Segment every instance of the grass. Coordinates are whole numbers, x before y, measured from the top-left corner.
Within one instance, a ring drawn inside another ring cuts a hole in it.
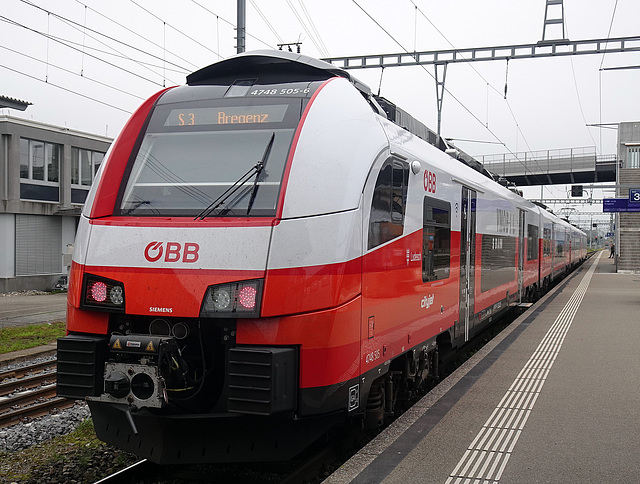
[[[31,348],[55,342],[56,339],[65,335],[65,322],[56,322],[54,323],[48,323],[24,326],[0,328],[0,354]]]
[[[110,472],[130,464],[136,460],[134,456],[114,449],[99,441],[94,432],[92,421],[88,419],[81,423],[72,433],[54,438],[48,441],[23,450],[18,452],[0,452],[0,484],[18,482],[31,483],[52,482],[64,482],[67,465],[73,468],[73,475],[66,475],[67,478],[76,482],[93,482],[105,475],[104,463],[97,465],[100,460],[105,459],[104,455],[108,453],[110,464],[106,466]]]
[[[79,425],[76,430],[67,435],[58,437],[15,453],[0,452],[0,474],[8,480],[0,480],[1,483],[8,482],[23,481],[29,478],[33,469],[46,467],[62,460],[70,449],[95,449],[100,443],[95,436],[91,420],[86,420]]]

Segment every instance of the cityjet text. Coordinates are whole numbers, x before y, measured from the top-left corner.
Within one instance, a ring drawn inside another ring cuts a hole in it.
[[[434,294],[428,296],[424,296],[422,300],[421,301],[421,308],[426,309],[428,309],[434,302]]]

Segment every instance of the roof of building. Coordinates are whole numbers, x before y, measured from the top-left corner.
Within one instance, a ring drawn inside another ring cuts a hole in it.
[[[0,108],[7,108],[16,109],[22,111],[24,111],[28,106],[33,104],[31,102],[25,101],[4,96],[0,95]]]

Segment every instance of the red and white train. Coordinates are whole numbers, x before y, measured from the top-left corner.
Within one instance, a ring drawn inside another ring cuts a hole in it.
[[[78,228],[68,294],[67,336],[58,342],[58,395],[88,400],[98,438],[158,463],[248,461],[289,458],[340,422],[361,418],[374,423],[437,369],[438,354],[455,350],[512,304],[532,299],[586,256],[585,234],[422,139],[430,136],[425,128],[344,71],[310,57],[282,52],[264,51],[238,55],[188,75],[186,85],[157,92],[135,112],[109,150],[87,200]]]

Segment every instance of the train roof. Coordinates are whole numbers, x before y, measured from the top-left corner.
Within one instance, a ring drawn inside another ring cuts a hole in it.
[[[276,50],[257,50],[236,55],[210,65],[188,75],[186,79],[188,85],[221,84],[232,82],[239,78],[259,78],[264,82],[279,82],[295,80],[302,81],[313,81],[327,79],[334,77],[342,77],[347,79],[361,92],[366,96],[371,96],[371,91],[369,87],[346,71],[331,64],[302,54]]]
[[[285,81],[311,81],[324,80],[333,77],[343,77],[350,81],[363,95],[380,115],[386,116],[391,121],[491,179],[496,179],[483,166],[479,161],[450,143],[392,102],[380,96],[373,95],[369,86],[357,79],[347,71],[327,62],[301,54],[276,50],[257,50],[236,55],[205,67],[187,76],[187,85],[228,84],[242,78],[249,79],[253,78],[258,79],[263,83],[277,83]]]

